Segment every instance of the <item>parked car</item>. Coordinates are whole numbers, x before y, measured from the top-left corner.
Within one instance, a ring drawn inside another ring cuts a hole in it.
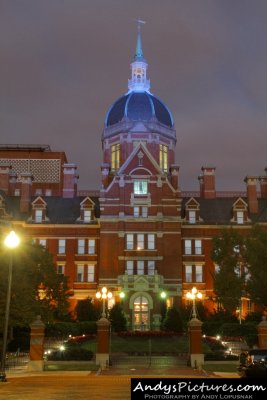
[[[238,372],[241,377],[246,378],[267,378],[267,349],[254,349],[242,352],[240,355],[240,364],[238,368]]]

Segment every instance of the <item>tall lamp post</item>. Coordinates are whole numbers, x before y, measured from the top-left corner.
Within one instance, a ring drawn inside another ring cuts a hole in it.
[[[196,307],[195,299],[202,299],[202,293],[197,290],[196,287],[193,287],[190,292],[187,292],[186,294],[186,298],[190,300],[192,300],[193,309],[192,314],[192,318],[197,318]]]
[[[6,358],[7,340],[8,329],[9,319],[10,308],[11,292],[12,281],[13,259],[13,250],[18,246],[20,242],[19,238],[13,230],[7,236],[4,241],[4,245],[9,249],[9,258],[8,277],[7,288],[6,303],[3,334],[3,339],[2,356],[1,363],[0,382],[6,382],[5,365]]]
[[[113,297],[112,293],[108,291],[106,287],[103,287],[101,290],[96,293],[96,297],[97,299],[101,299],[103,303],[102,316],[104,319],[106,316],[106,306],[105,308],[106,299],[111,299]]]

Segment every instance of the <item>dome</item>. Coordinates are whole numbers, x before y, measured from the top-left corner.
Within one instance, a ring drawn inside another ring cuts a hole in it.
[[[107,114],[105,122],[105,125],[107,128],[118,123],[125,117],[132,121],[140,121],[149,122],[153,116],[159,123],[164,125],[169,128],[173,128],[173,119],[171,113],[163,102],[150,93],[143,91],[145,92],[130,92],[121,97],[112,105]]]

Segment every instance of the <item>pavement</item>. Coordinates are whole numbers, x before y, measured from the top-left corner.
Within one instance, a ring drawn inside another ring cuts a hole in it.
[[[167,366],[163,367],[157,366],[132,366],[128,365],[128,367],[112,367],[103,371],[92,372],[88,371],[50,371],[31,373],[27,372],[26,369],[14,370],[7,372],[7,383],[0,382],[0,400],[38,400],[42,399],[49,400],[96,400],[100,399],[119,400],[127,400],[131,398],[130,390],[131,378],[134,377],[158,378],[162,377],[181,378],[213,378],[224,377],[238,378],[237,374],[228,374],[218,375],[221,373],[212,374],[208,374],[204,371],[198,370],[185,366]]]

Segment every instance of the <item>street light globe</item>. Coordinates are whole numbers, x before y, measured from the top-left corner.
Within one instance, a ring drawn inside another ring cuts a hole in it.
[[[105,294],[107,293],[107,288],[105,287],[102,288],[102,293]]]
[[[167,296],[166,292],[163,291],[163,293],[162,291],[160,295],[162,299],[165,299]]]
[[[96,294],[96,298],[99,299],[101,298],[101,293],[98,291]]]
[[[125,293],[124,292],[120,292],[120,295],[119,295],[122,300],[125,296]]]
[[[111,299],[113,296],[111,292],[108,292],[107,295],[108,299]]]
[[[20,241],[20,239],[17,234],[13,231],[11,231],[7,236],[4,241],[5,246],[11,249],[15,248],[19,245]]]

